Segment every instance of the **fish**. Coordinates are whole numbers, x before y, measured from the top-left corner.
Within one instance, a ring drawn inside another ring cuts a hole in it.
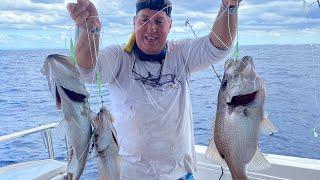
[[[258,146],[260,132],[267,134],[277,132],[276,128],[268,119],[264,111],[265,93],[264,85],[263,81],[255,71],[255,67],[251,56],[245,56],[240,59],[231,59],[227,60],[224,66],[224,73],[218,95],[216,115],[213,121],[211,129],[213,133],[208,147],[205,154],[205,158],[212,160],[220,165],[224,167],[228,167],[231,173],[233,180],[244,180],[248,179],[246,172],[246,170],[261,170],[269,167],[271,165],[261,152]]]
[[[91,141],[92,133],[91,123],[95,115],[90,109],[88,101],[89,94],[80,79],[80,75],[75,65],[69,57],[57,54],[48,55],[44,63],[41,72],[46,76],[48,83],[49,89],[55,101],[57,109],[61,111],[63,117],[66,130],[66,136],[68,147],[68,152],[67,175],[67,179],[79,179],[81,176],[85,167],[89,150],[89,146]]]
[[[115,129],[113,125],[114,120],[113,116],[107,108],[103,106],[100,110],[93,122],[94,132],[94,146],[97,156],[98,165],[99,171],[99,179],[104,180],[120,180],[120,167],[119,150],[119,146],[117,138],[117,134]]]

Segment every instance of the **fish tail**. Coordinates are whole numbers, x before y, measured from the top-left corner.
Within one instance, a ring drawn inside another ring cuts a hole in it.
[[[248,176],[246,175],[246,171],[245,164],[240,164],[242,163],[236,165],[232,165],[230,164],[229,168],[232,178],[232,180],[248,180]]]

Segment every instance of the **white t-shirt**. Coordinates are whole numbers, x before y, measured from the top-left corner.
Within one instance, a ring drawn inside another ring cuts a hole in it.
[[[99,69],[102,77],[102,82],[109,85],[112,110],[115,120],[114,125],[116,129],[120,146],[120,150],[119,154],[131,162],[146,162],[153,167],[154,175],[167,174],[177,178],[188,172],[194,172],[196,164],[194,145],[194,137],[192,121],[192,111],[189,88],[189,77],[192,72],[203,70],[222,59],[227,55],[228,51],[223,51],[214,47],[210,41],[210,36],[208,35],[197,39],[190,39],[179,41],[167,41],[167,53],[165,58],[162,63],[141,61],[132,53],[125,52],[121,46],[111,46],[106,48],[101,51],[97,63],[97,69]],[[82,77],[86,82],[91,82],[95,73],[90,69],[85,69],[79,68]],[[145,79],[148,76],[149,80]]]

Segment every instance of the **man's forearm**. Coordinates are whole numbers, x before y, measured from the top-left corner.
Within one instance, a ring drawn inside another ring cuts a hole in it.
[[[80,30],[80,33],[77,41],[76,50],[76,55],[79,66],[86,69],[94,67],[99,50],[99,34],[97,33],[93,33],[89,31],[84,30]]]
[[[235,38],[236,34],[237,26],[237,22],[238,18],[237,14],[228,13],[228,7],[225,7],[222,5],[219,12],[216,20],[214,24],[212,29],[213,33],[211,35],[211,41],[215,47],[219,48],[220,49],[226,49],[232,46],[234,38]]]

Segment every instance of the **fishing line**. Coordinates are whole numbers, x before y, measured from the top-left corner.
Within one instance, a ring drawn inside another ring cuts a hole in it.
[[[65,49],[68,53],[69,57],[75,65],[76,63],[75,47],[77,38],[77,32],[76,32],[75,36],[75,40],[74,43],[72,38],[71,38],[69,48],[67,48],[67,38],[69,34],[71,36],[71,32],[72,26],[70,26],[65,36]],[[70,156],[70,152],[76,153],[74,152],[76,147],[69,148],[68,144],[66,148],[67,150],[62,152],[67,153],[68,157],[68,162],[69,162],[73,159],[70,159],[74,156]],[[87,148],[81,153],[80,158],[81,159],[82,159],[84,155],[86,150],[89,148],[93,138],[94,136],[94,132],[96,131],[93,131],[92,136],[91,135],[89,142],[88,140]],[[58,122],[59,126],[57,127],[64,127],[64,134],[66,134],[66,124],[65,119],[63,119]],[[69,168],[74,169],[75,164],[71,164],[71,166],[69,166]],[[62,131],[58,129],[57,130],[60,135]],[[89,98],[86,99],[88,100],[86,103],[89,105],[89,99]],[[77,123],[76,126],[80,127],[79,123],[78,125]],[[90,113],[90,105],[89,107],[89,111]],[[80,132],[78,133],[82,133],[84,132]],[[89,116],[91,114],[88,114],[88,115]],[[58,113],[61,114],[61,112]],[[88,117],[87,117],[88,119],[90,118]],[[90,50],[91,52],[91,47]],[[94,45],[95,47],[95,44]],[[92,52],[91,53],[92,55]]]
[[[224,174],[224,170],[222,166],[221,167],[221,174],[219,178],[219,180],[221,180]]]
[[[317,3],[320,9],[320,0],[317,0],[309,3],[305,0],[303,0],[304,5],[308,7],[312,7],[313,5]]]
[[[150,95],[143,84],[142,85],[142,86],[148,94],[148,98],[150,103],[146,103],[149,104],[153,104],[157,105],[157,103],[154,98],[153,98],[151,94]],[[225,44],[220,38],[220,37],[213,32],[212,29],[210,30],[217,38],[226,48],[227,49],[229,49],[229,47],[225,45]],[[119,86],[122,91],[125,92],[122,88],[120,84],[117,80],[115,76],[115,74],[112,74],[116,82]],[[166,115],[163,116],[162,119],[166,117],[167,113],[169,113],[174,106],[174,104],[176,103],[172,103],[171,107],[169,109],[166,114]],[[219,19],[224,13],[227,9],[226,7],[223,11],[216,19]],[[139,29],[144,25],[150,21],[149,19],[148,21],[144,23],[144,24],[137,28]],[[190,52],[193,44],[190,44],[189,47],[189,51]],[[189,59],[190,53],[189,53],[188,52],[187,62]],[[96,62],[94,70],[95,69],[97,68],[97,62]],[[186,67],[187,63],[184,64],[184,69],[186,69]],[[182,74],[180,74],[179,76],[180,78]],[[177,99],[175,99],[174,102],[176,102]],[[118,55],[119,59],[121,56]],[[168,92],[166,96],[169,94]],[[141,103],[145,104],[144,102]],[[95,60],[98,61],[98,59]],[[120,53],[119,51],[118,54]],[[217,74],[216,71],[215,73]],[[160,13],[159,11],[158,13]],[[111,72],[113,72],[112,70]],[[173,92],[172,90],[171,92]],[[159,109],[159,106],[158,107]]]
[[[92,46],[90,41],[90,37],[88,28],[87,19],[94,18],[98,18],[98,16],[92,16],[87,18],[84,16],[83,15],[84,22],[86,26],[86,31],[87,37],[89,42],[88,42],[90,49],[90,54],[92,62],[93,65],[93,57]],[[80,158],[81,159],[82,159],[86,151],[89,150],[88,155],[91,153],[90,146],[90,144],[94,144],[94,141],[93,141],[95,133],[97,129],[95,127],[89,140],[85,150],[81,153]],[[70,58],[73,60],[77,60],[72,58],[74,54],[74,58],[76,58],[75,52],[75,46],[73,46],[73,42],[71,37],[70,44],[69,56],[72,55]],[[101,98],[101,101],[103,107],[103,102],[101,92],[101,84],[100,86],[101,80],[100,82],[99,76],[97,76],[98,81],[97,79],[98,92]],[[88,106],[88,114],[87,118],[90,119],[90,111],[91,113],[90,104],[90,99],[88,96],[87,100]],[[96,40],[94,36],[96,35],[94,33],[93,36],[93,44],[95,53],[95,57],[97,57],[96,47],[95,40]],[[76,43],[79,35],[77,31],[78,30],[76,30],[75,37],[75,45]],[[65,151],[68,155],[69,153],[69,152],[74,150],[74,148],[73,146],[70,150],[68,146],[67,149],[67,151]],[[79,28],[76,26],[75,26],[75,29]],[[73,156],[69,157],[67,158],[73,158],[71,157]],[[64,122],[64,120],[61,121]],[[91,90],[92,92],[92,87]],[[74,49],[72,49],[73,47]],[[78,124],[77,126],[79,126]],[[75,153],[74,151],[73,153]],[[100,124],[100,121],[99,122]],[[99,127],[99,124],[98,125]]]
[[[139,27],[136,29],[139,29],[150,21],[150,19],[151,19],[159,13],[166,8],[171,6],[172,5],[168,5],[168,6],[163,8],[162,10],[158,12],[149,19],[143,24]],[[229,47],[225,45],[223,41],[211,30],[211,31],[224,46],[228,49],[229,49]],[[97,75],[95,75],[97,67],[97,63],[96,61],[94,68],[95,69],[92,81],[93,82],[95,81],[94,77]],[[221,15],[216,18],[217,21],[221,16],[222,16],[224,12],[228,10],[228,8],[225,8],[221,14]],[[89,41],[90,53],[91,53],[91,57],[93,57],[92,52],[91,49],[92,49],[91,44]],[[119,86],[122,91],[125,92],[120,85],[120,83],[116,82]],[[121,36],[125,36],[131,33],[126,33],[128,34],[118,35]],[[191,48],[192,44],[190,44],[189,53],[191,50]],[[186,68],[187,63],[186,61],[184,69],[185,68]],[[203,21],[201,17],[196,13],[198,12],[195,12],[201,19]],[[93,62],[93,58],[92,59],[92,64],[94,64]],[[218,73],[214,70],[216,74]],[[117,81],[117,80],[115,77],[114,79]],[[181,73],[180,76],[178,77],[181,77]],[[160,101],[163,99],[158,100]],[[98,61],[98,59],[95,60]],[[114,77],[116,76],[114,75],[113,75]],[[88,29],[87,32],[88,34]],[[187,60],[189,59],[188,57]],[[102,32],[101,34],[103,34]],[[148,102],[147,104],[149,104]],[[85,22],[86,24],[86,21]],[[86,25],[87,27],[87,24]],[[96,56],[97,58],[97,55]]]
[[[157,101],[153,98],[151,94],[148,94],[149,103],[142,102],[142,101],[140,102],[139,100],[135,99],[135,101],[141,104],[145,104],[149,105],[150,104],[154,104],[161,101],[161,100],[165,98],[165,96],[158,101]],[[162,12],[161,11],[165,9],[166,8],[170,7],[172,5],[169,5],[165,7],[160,11],[159,11],[149,19],[140,26],[137,29],[137,30],[141,28],[148,23],[149,23],[150,19],[151,19],[158,14]],[[121,90],[122,92],[126,92],[121,86],[117,79],[116,78],[114,74],[112,74],[113,77],[116,83]],[[117,52],[118,54],[117,58],[118,57],[117,61],[120,61],[120,52]],[[148,93],[146,89],[142,83],[142,87],[146,90],[145,91]],[[124,35],[119,35],[121,36],[125,36],[129,34],[122,34]],[[97,62],[95,65],[95,69],[97,66]],[[112,71],[111,71],[112,73],[114,72]],[[158,104],[157,106],[159,107]]]
[[[171,94],[170,91],[164,96],[157,101],[153,97],[151,94],[150,95],[143,84],[142,85],[142,86],[148,94],[149,103],[146,103],[135,99],[136,102],[143,104],[153,104],[157,106],[159,108],[163,109],[156,103],[159,102],[163,99],[168,95]],[[221,43],[229,50],[229,47],[222,41],[218,35],[213,32],[211,28],[210,32],[214,34]],[[150,19],[151,19],[159,13],[161,13],[161,11],[159,11],[144,23],[139,27],[137,29],[143,28],[141,27],[145,25],[150,21]],[[116,83],[117,83],[119,88],[124,92],[125,92],[118,81],[117,80],[114,74],[112,74]],[[228,9],[229,8],[225,8],[222,12],[216,19],[217,20],[221,18]],[[169,113],[174,106],[175,103],[172,103],[172,104],[167,112],[163,117],[162,120],[165,116],[166,118],[167,113]],[[189,59],[190,53],[188,53],[187,60],[185,64],[184,65],[184,69],[186,69],[187,62]],[[192,46],[193,45],[192,42],[189,46],[189,52],[191,52]],[[118,35],[120,36],[124,36],[130,34],[128,33],[129,34]],[[195,12],[198,16],[202,19],[201,16],[200,16]],[[95,68],[96,70],[97,63],[95,64]],[[162,9],[162,10],[168,7],[170,6],[168,6]],[[178,76],[181,77],[182,73]],[[176,98],[174,102],[177,100]],[[228,27],[230,28],[229,25]],[[120,53],[119,51],[118,54]],[[119,55],[118,57],[120,57]],[[173,92],[172,90],[171,92]]]
[[[315,102],[319,115],[320,113],[320,107],[318,101],[317,91],[317,87],[315,71],[315,56],[314,52],[313,43],[310,43],[310,46],[312,58],[312,69],[313,67],[312,74],[314,90],[314,94]],[[318,2],[318,3],[320,8],[320,5],[319,0],[317,0],[317,2],[312,2],[314,3],[309,4],[304,0],[303,1],[304,10],[305,16],[305,22],[306,30],[307,30],[309,22],[308,21],[309,19],[308,14],[308,10],[310,10],[306,8],[310,8],[313,4]],[[315,138],[318,138],[318,130],[316,120],[314,120],[313,126],[312,133]]]
[[[203,18],[196,12],[198,11],[193,11],[200,19],[201,21],[205,23],[206,26],[210,29],[210,33],[213,33],[216,38],[224,45],[227,50],[231,50],[230,49],[220,38],[212,29],[213,28],[206,23],[205,22]],[[216,21],[220,19],[223,15],[225,13],[228,11],[228,7],[226,7],[216,19]]]
[[[191,30],[193,33],[196,39],[197,37],[197,36],[195,32],[188,19],[187,19],[185,23],[185,26],[188,26]],[[215,74],[218,79],[221,85],[222,81],[216,70],[213,65],[211,65]],[[229,28],[229,33],[231,33],[230,30]],[[229,20],[229,18],[227,19]],[[229,25],[229,21],[228,22]]]
[[[92,50],[92,45],[90,41],[89,35],[88,28],[87,29],[87,36],[88,36],[90,52],[92,64],[94,65],[94,69],[93,73],[94,73],[92,81],[93,82],[98,80],[94,78],[96,75],[97,64],[98,58],[96,50],[96,47],[94,47],[95,49],[95,56],[93,54]],[[151,19],[159,13],[162,11],[159,11],[144,23],[139,27],[137,29],[143,28],[141,27],[145,25],[150,21],[150,19]],[[224,46],[228,49],[229,49],[229,47],[225,45],[223,41],[220,39],[218,35],[216,35],[211,29],[211,31]],[[115,77],[114,78],[116,82],[119,86],[122,91],[125,92],[118,81],[117,80],[114,73],[111,75]],[[216,19],[219,19],[228,8],[226,8]],[[151,98],[151,105],[152,104],[157,103],[154,98]],[[191,43],[190,42],[189,48],[189,52],[191,52],[191,49],[193,44]],[[93,57],[97,57],[96,58],[96,63],[93,63]],[[117,36],[125,36],[131,33],[126,33],[128,34],[119,35]],[[99,84],[101,83],[101,78],[102,77],[98,78]],[[187,60],[188,62],[190,54],[190,53],[188,53]],[[173,103],[168,112],[170,112],[171,108],[173,107],[174,103]],[[187,62],[186,61],[184,68],[185,70],[186,68]],[[168,6],[164,8],[163,9],[170,7]],[[85,20],[86,26],[87,27],[87,23]],[[181,77],[182,74],[181,73],[179,77]],[[148,98],[150,101],[149,95]],[[97,46],[95,44],[93,46]],[[102,33],[99,34],[103,34],[103,31]],[[144,102],[141,103],[145,104]],[[118,56],[119,58],[121,57],[119,56]],[[101,36],[99,39],[100,40]],[[143,86],[145,89],[144,85]],[[101,92],[100,90],[98,91]],[[150,103],[146,103],[149,104],[150,104]],[[94,41],[95,42],[95,38]],[[163,117],[165,117],[164,115]],[[119,55],[119,52],[118,53]]]
[[[98,95],[100,98],[101,103],[101,107],[105,106],[104,105],[104,103],[102,95],[102,86],[101,75],[100,71],[97,70],[97,66],[94,64],[96,63],[97,63],[98,57],[96,42],[96,34],[91,32],[92,31],[89,32],[88,24],[87,23],[87,19],[94,18],[99,18],[99,16],[91,16],[87,18],[86,19],[83,15],[85,26],[86,24],[86,29],[87,37],[89,42],[88,43],[90,51],[91,62],[94,66],[93,75],[93,80],[92,78],[91,83],[92,85],[95,81],[98,91]],[[99,120],[97,126],[96,124],[97,128],[92,128],[94,129],[91,136],[87,146],[89,149],[92,142],[91,150],[88,152],[90,153],[94,146],[94,142],[95,134],[97,130],[100,125],[101,121],[97,114],[97,117],[95,118],[99,118]],[[92,51],[92,46],[90,40],[90,34],[92,34],[93,45],[94,51],[94,55]],[[89,106],[89,111],[90,111],[87,118],[89,118],[91,110],[90,109],[90,105]],[[89,98],[88,99],[88,104],[90,104]],[[96,62],[94,63],[94,61],[93,59],[94,57]],[[91,85],[91,93],[92,91],[93,85],[92,87]],[[100,41],[100,37],[99,36],[98,41]],[[84,154],[84,151],[83,154],[81,156]]]
[[[190,43],[189,46],[189,52],[186,58],[186,62],[184,64],[184,69],[186,69],[186,67],[190,58],[189,57],[191,54],[190,53],[192,49],[193,43]],[[153,100],[150,100],[150,96],[148,94],[149,102],[153,102],[150,104],[154,104],[163,100],[167,95],[171,94],[170,92],[174,92],[173,91],[169,91],[166,95],[166,96],[163,96],[163,98],[161,98],[157,101],[156,102],[154,98],[151,99]],[[177,99],[175,99],[170,107],[164,116],[163,115],[161,120],[166,117],[166,116],[171,110],[174,106],[175,102]],[[224,14],[228,8],[224,8],[226,9],[223,9],[222,13],[216,18],[216,20],[220,19]],[[225,45],[227,49],[229,49],[229,47],[224,44],[222,40],[212,31],[212,28],[211,31],[219,40],[220,41]],[[151,103],[140,102],[138,103],[145,104],[149,104]],[[183,75],[181,74],[180,74],[178,80]],[[142,83],[142,87],[143,85],[144,89],[146,89],[144,85]],[[136,102],[139,102],[137,101],[139,100],[135,99]],[[145,22],[142,26],[146,24]],[[160,13],[159,11],[158,13]],[[139,28],[141,28],[140,26]]]

